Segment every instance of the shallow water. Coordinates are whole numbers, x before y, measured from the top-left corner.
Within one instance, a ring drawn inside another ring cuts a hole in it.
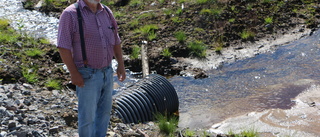
[[[320,72],[320,57],[319,30],[312,35],[279,47],[276,51],[255,56],[255,57],[237,61],[231,64],[226,64],[218,69],[208,71],[209,78],[203,79],[194,79],[190,77],[174,77],[169,80],[174,86],[178,93],[180,104],[180,126],[185,127],[187,126],[193,128],[200,127],[204,128],[209,127],[213,124],[221,121],[228,117],[238,115],[252,111],[259,111],[270,108],[276,108],[289,109],[294,103],[290,100],[293,98],[311,85],[319,82]]]
[[[180,103],[180,121],[179,123],[181,127],[201,128],[205,128],[223,120],[228,117],[238,115],[252,111],[259,111],[270,108],[281,108],[285,109],[289,108],[294,104],[291,99],[313,84],[318,82],[320,72],[318,68],[320,63],[319,38],[319,30],[315,34],[279,47],[275,52],[257,55],[256,57],[237,61],[231,64],[224,64],[221,68],[208,71],[209,78],[203,79],[194,79],[191,77],[180,77],[178,76],[168,79],[174,86],[178,94]],[[23,31],[36,37],[43,37],[48,38],[51,42],[56,43],[58,19],[50,17],[38,12],[22,9],[21,0],[0,0],[0,18],[6,18],[11,20],[11,24],[15,29]],[[129,83],[135,83],[134,79],[128,79]],[[127,83],[121,84],[124,87]]]

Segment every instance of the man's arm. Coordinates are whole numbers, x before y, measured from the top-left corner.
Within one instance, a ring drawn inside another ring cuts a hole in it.
[[[122,45],[115,45],[114,48],[114,54],[116,59],[118,63],[117,74],[119,81],[122,81],[120,82],[124,81],[126,77],[124,64],[122,51],[121,46]]]
[[[63,48],[58,48],[59,50],[60,55],[63,61],[66,65],[70,73],[71,77],[72,84],[77,85],[75,86],[83,87],[84,85],[84,81],[81,74],[79,72],[75,64],[74,65],[72,54],[70,50]]]

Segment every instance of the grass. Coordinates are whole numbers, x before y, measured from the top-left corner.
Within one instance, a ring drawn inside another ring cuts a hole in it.
[[[175,23],[179,23],[183,21],[178,17],[176,16],[174,17],[172,17],[171,20],[172,21]]]
[[[137,7],[143,3],[141,0],[132,0],[129,2],[129,6],[132,7]]]
[[[12,43],[18,40],[18,36],[19,37],[21,36],[13,30],[13,29],[9,27],[9,20],[5,19],[0,19],[0,42],[3,43]]]
[[[46,87],[58,90],[62,89],[61,82],[59,80],[53,79],[49,79],[45,84]]]
[[[0,30],[4,30],[8,28],[9,24],[9,20],[5,19],[0,19]]]
[[[187,129],[186,129],[183,135],[186,137],[191,137],[195,136],[195,132],[193,130]]]
[[[272,24],[273,22],[273,18],[271,17],[266,17],[264,20],[265,24]]]
[[[39,57],[45,54],[44,51],[43,51],[40,49],[36,48],[32,48],[32,49],[26,51],[26,55],[30,57]]]
[[[36,72],[36,69],[34,68],[28,68],[24,66],[22,69],[22,73],[23,77],[27,80],[28,83],[32,83],[33,84],[39,81],[39,79],[38,81],[39,77]]]
[[[184,43],[185,42],[187,38],[185,33],[183,31],[179,31],[174,34],[175,38],[180,42],[178,43]]]
[[[165,48],[165,50],[164,48],[161,54],[162,55],[165,57],[171,57],[172,55],[171,50],[170,52],[169,48]]]
[[[137,30],[136,31],[136,32],[141,34],[146,38],[151,41],[151,40],[155,39],[157,35],[156,36],[155,30],[159,29],[158,28],[158,26],[154,24],[149,24],[151,25],[146,25],[141,27]]]
[[[49,40],[44,38],[40,38],[39,40],[41,44],[50,44],[50,41]]]
[[[139,46],[135,45],[134,47],[133,45],[132,51],[130,55],[130,59],[138,59],[140,54],[141,48]]]
[[[259,135],[257,131],[258,130],[252,129],[248,129],[250,130],[245,130],[241,131],[239,134],[235,134],[231,129],[228,133],[228,135],[234,137],[258,137]]]
[[[196,0],[196,4],[202,5],[205,4],[213,4],[217,1],[215,0]]]
[[[165,135],[174,137],[174,135],[176,131],[178,124],[179,119],[175,116],[167,116],[166,114],[164,115],[160,113],[156,113],[154,116],[157,121],[157,124],[159,128],[161,133],[165,134]]]
[[[196,42],[190,42],[188,45],[189,55],[192,57],[201,58],[205,58],[206,56],[206,51],[207,47],[203,42],[199,41],[194,41]]]
[[[240,35],[240,37],[244,40],[246,40],[254,38],[255,34],[252,32],[248,30],[243,30]]]

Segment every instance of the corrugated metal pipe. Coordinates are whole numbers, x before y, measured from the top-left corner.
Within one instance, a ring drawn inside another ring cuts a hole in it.
[[[144,78],[133,84],[124,89],[121,93],[114,96],[115,107],[114,110],[117,116],[125,123],[138,123],[150,121],[154,120],[154,114],[158,113],[167,114],[172,114],[178,112],[179,106],[179,102],[177,94],[174,88],[168,80],[162,76],[157,74],[151,74]]]

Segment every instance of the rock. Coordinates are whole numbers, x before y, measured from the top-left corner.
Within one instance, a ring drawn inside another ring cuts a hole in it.
[[[8,127],[8,129],[13,130],[15,127],[16,129],[16,121],[12,120],[9,120]]]
[[[0,132],[0,137],[5,137],[7,134],[7,132],[3,131]]]

